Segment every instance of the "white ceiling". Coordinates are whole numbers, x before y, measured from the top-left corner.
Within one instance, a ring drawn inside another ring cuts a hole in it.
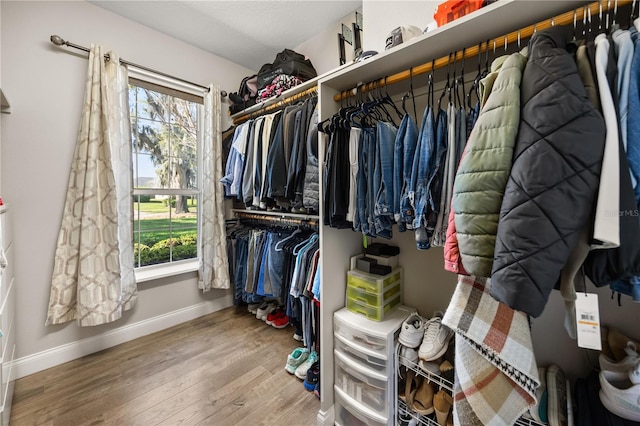
[[[183,0],[158,1],[154,0],[139,1],[89,0],[89,2],[144,25],[169,35],[256,71],[265,63],[273,61],[276,54],[286,48],[292,49],[325,29],[361,6],[361,0],[320,0],[256,0],[252,1],[238,0],[193,1]]]

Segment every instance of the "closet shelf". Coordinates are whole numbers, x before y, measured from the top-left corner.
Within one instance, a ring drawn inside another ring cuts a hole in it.
[[[259,216],[277,217],[285,219],[311,220],[319,220],[319,216],[315,215],[299,214],[286,212],[268,211],[259,210],[237,209],[233,209],[232,212],[240,214],[247,214]]]
[[[541,20],[545,20],[586,4],[588,1],[551,1],[539,2],[515,0],[503,0],[487,6],[389,50],[382,52],[367,60],[339,70],[319,81],[321,86],[328,86],[337,90],[345,90],[356,87],[358,83],[377,80],[385,76],[404,71],[409,66],[416,66],[466,47],[477,45],[481,42],[498,37]]]
[[[0,113],[9,114],[11,113],[11,108],[9,103],[2,89],[0,89]]]

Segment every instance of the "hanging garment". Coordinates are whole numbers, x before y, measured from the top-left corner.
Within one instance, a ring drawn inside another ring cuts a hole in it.
[[[402,214],[401,204],[404,198],[408,197],[408,190],[410,186],[413,159],[415,155],[418,135],[418,130],[415,121],[411,115],[405,114],[401,122],[396,136],[394,158],[394,204],[393,208],[394,214],[394,218],[398,225],[398,229],[401,233],[406,230],[409,224],[412,230],[411,222],[407,223],[405,218]]]
[[[633,26],[629,29],[634,45],[634,50],[630,72],[630,76],[628,100],[628,106],[629,110],[627,124],[627,156],[632,176],[632,183],[634,183],[634,193],[638,207],[640,208],[640,120],[637,119],[640,117],[640,34],[637,30],[640,25],[640,19],[636,19]]]
[[[394,159],[394,146],[398,129],[391,123],[382,121],[378,121],[377,126],[377,138],[378,144],[376,154],[376,159],[374,173],[374,204],[373,208],[374,214],[374,222],[377,236],[388,239],[392,238],[394,187],[393,183]]]
[[[568,30],[560,26],[535,33],[529,44],[529,59],[522,78],[521,91],[521,115],[511,171],[502,203],[498,225],[493,268],[491,295],[515,309],[536,317],[540,315],[567,259],[585,225],[589,223],[598,185],[604,142],[605,130],[602,118],[588,99],[573,58],[565,49],[570,37]]]
[[[455,162],[457,155],[457,130],[458,110],[453,102],[449,102],[447,115],[448,119],[447,127],[448,135],[448,145],[446,153],[441,166],[443,171],[442,176],[442,185],[440,201],[437,212],[437,219],[434,231],[432,243],[435,246],[444,246],[446,238],[446,232],[448,217],[445,219],[445,214],[451,201],[454,177],[456,166]]]
[[[578,72],[585,87],[586,92],[589,99],[597,110],[601,111],[600,100],[598,92],[598,88],[595,80],[595,76],[592,72],[592,68],[589,59],[586,44],[581,44],[576,51],[576,63],[578,70]]]
[[[357,186],[358,166],[360,139],[361,129],[354,127],[350,128],[349,141],[349,166],[350,164],[349,172],[349,199],[346,220],[351,222],[355,225],[356,221],[357,199]]]
[[[620,183],[619,178],[620,172],[619,151],[619,139],[618,122],[615,102],[612,95],[615,90],[615,81],[607,81],[607,69],[609,62],[610,45],[606,35],[601,34],[596,37],[596,68],[599,92],[606,128],[606,137],[595,216],[594,231],[593,229],[594,248],[610,248],[619,246],[620,242],[619,216],[611,213],[612,206],[620,206]],[[617,207],[613,207],[614,212]]]
[[[225,197],[241,198],[242,194],[242,175],[244,168],[245,161],[244,157],[246,149],[246,144],[253,122],[250,120],[237,127],[233,136],[233,140],[226,165],[225,176],[220,180],[223,185]]]
[[[312,113],[308,129],[307,138],[307,159],[305,173],[303,196],[303,204],[307,212],[319,212],[319,158],[318,131],[317,127],[318,123],[318,110],[317,106]]]
[[[262,133],[263,117],[255,118],[248,137],[244,156],[245,160],[242,177],[242,200],[245,204],[248,207],[252,205],[253,197],[253,188],[255,177],[255,148],[257,135]]]
[[[540,383],[533,348],[528,318],[526,314],[514,310],[492,298],[489,294],[491,281],[480,278],[460,276],[450,303],[441,323],[455,331],[455,351],[454,422],[460,425],[513,425],[525,411],[536,403],[535,389]]]
[[[511,168],[514,148],[520,121],[520,87],[527,60],[526,51],[495,59],[492,65],[492,73],[498,74],[490,94],[467,143],[464,156],[460,163],[453,187],[452,202],[460,259],[467,273],[483,277],[491,276],[500,210]],[[459,260],[449,257],[449,264],[457,264]]]

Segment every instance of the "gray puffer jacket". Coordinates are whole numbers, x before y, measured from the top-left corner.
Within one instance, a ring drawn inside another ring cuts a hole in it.
[[[319,172],[318,149],[318,109],[316,104],[309,125],[307,140],[307,159],[303,195],[303,205],[308,210],[319,211]]]
[[[584,227],[590,223],[598,186],[605,139],[605,125],[602,117],[589,100],[573,59],[566,49],[571,36],[570,31],[561,27],[554,27],[534,34],[529,44],[529,59],[523,75],[521,90],[521,114],[512,167],[501,208],[496,241],[491,293],[497,299],[516,309],[536,317],[541,314],[566,262]]]

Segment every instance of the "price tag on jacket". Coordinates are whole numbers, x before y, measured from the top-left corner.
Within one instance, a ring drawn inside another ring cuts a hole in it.
[[[576,301],[576,311],[577,333],[578,346],[584,348],[597,350],[601,350],[600,325],[598,299],[597,294],[585,293],[578,293]]]

